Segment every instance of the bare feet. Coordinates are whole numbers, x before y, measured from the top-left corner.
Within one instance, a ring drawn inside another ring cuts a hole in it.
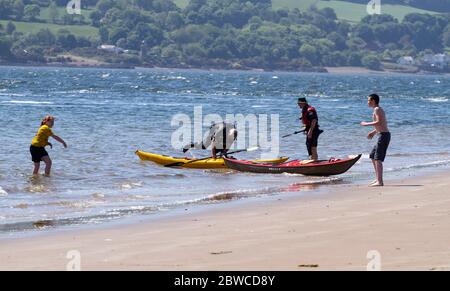
[[[377,182],[372,184],[368,187],[383,187],[384,185],[384,183],[381,183]]]
[[[374,184],[378,183],[378,180],[376,180],[372,181],[369,185],[370,186]]]

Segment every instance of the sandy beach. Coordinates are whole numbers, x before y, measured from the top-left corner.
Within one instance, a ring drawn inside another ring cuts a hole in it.
[[[337,185],[334,192],[300,197],[279,197],[267,200],[253,201],[185,214],[130,226],[121,226],[96,230],[81,230],[21,239],[5,240],[0,243],[0,270],[65,270],[69,261],[66,257],[69,251],[76,250],[81,255],[81,270],[366,270],[369,263],[368,252],[373,251],[379,255],[382,270],[450,270],[450,183],[446,172],[441,174],[392,182],[384,188],[370,188],[360,185]]]

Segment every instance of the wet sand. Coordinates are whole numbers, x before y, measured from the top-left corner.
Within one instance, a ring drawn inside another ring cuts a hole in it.
[[[70,260],[66,258],[69,251],[76,250],[81,254],[81,270],[366,270],[369,263],[374,262],[372,254],[378,255],[382,270],[450,270],[450,183],[447,172],[440,174],[391,182],[385,188],[370,188],[359,185],[343,185],[332,188],[332,193],[299,197],[293,196],[246,202],[189,213],[133,225],[124,225],[94,230],[77,230],[28,238],[0,241],[0,270],[65,270]]]

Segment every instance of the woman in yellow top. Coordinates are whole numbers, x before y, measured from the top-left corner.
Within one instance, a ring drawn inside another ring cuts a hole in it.
[[[67,145],[64,140],[57,136],[53,134],[51,129],[54,125],[55,118],[52,116],[47,116],[41,121],[41,126],[37,134],[33,140],[30,149],[32,160],[34,163],[34,168],[33,175],[39,175],[40,163],[42,160],[46,165],[45,172],[45,176],[50,176],[52,162],[45,148],[46,146],[50,146],[52,149],[52,144],[48,142],[48,138],[52,137],[59,142],[62,143],[65,148],[67,148]]]

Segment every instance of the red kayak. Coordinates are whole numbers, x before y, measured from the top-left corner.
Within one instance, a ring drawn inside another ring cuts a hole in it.
[[[361,154],[356,156],[351,156],[346,159],[334,159],[318,161],[306,161],[296,160],[284,163],[276,164],[258,164],[248,161],[225,158],[225,163],[228,168],[239,171],[244,172],[258,173],[277,174],[286,173],[307,175],[308,176],[326,176],[339,175],[344,173],[354,166],[354,164],[361,158]]]

